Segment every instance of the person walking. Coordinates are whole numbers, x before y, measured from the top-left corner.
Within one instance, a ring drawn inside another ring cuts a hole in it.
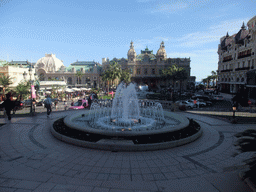
[[[14,103],[15,102],[11,101],[11,94],[6,94],[6,99],[0,106],[1,108],[5,108],[6,113],[8,117],[8,120],[11,120],[11,111],[14,107]]]
[[[50,97],[48,94],[47,97],[44,102],[45,104],[46,109],[47,107],[47,117],[49,117],[49,115],[50,115],[52,111],[51,106],[52,102]]]

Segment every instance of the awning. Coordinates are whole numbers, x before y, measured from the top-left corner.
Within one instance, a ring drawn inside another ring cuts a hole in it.
[[[246,87],[249,87],[256,88],[256,85],[246,85]]]

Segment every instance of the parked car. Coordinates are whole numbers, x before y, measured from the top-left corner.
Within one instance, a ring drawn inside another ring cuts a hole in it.
[[[197,100],[196,104],[195,104],[197,108],[199,104],[199,107],[203,107],[207,106],[206,103],[199,100]],[[191,102],[195,103],[194,102],[194,100],[190,99],[186,101]]]
[[[197,96],[193,98],[196,100],[198,100],[202,102],[206,103],[207,106],[212,106],[212,103],[210,97],[206,96]]]
[[[150,92],[146,90],[141,90],[136,92],[138,99],[145,99],[150,97],[150,95],[154,95],[155,93],[154,92]]]
[[[22,102],[24,107],[31,107],[31,103],[32,103],[31,99],[26,99],[28,100],[25,100]],[[36,104],[35,105],[36,107]]]
[[[87,107],[88,107],[88,100],[81,99],[79,100],[73,104],[74,105],[68,108],[70,109],[83,109]]]
[[[181,106],[184,105],[185,107],[191,109],[196,107],[196,106],[193,102],[185,101],[177,101],[174,103],[178,103],[180,107]]]
[[[212,98],[212,100],[217,101],[223,101],[224,100],[223,96],[219,95],[214,95],[210,98]]]

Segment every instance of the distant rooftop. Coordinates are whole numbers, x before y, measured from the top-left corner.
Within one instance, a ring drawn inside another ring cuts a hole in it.
[[[72,66],[77,65],[93,65],[94,67],[95,63],[97,65],[99,64],[94,61],[77,61],[71,64]]]

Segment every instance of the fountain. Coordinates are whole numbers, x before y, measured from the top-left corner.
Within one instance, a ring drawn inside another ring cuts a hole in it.
[[[192,131],[190,120],[183,116],[172,112],[164,111],[161,104],[157,102],[148,100],[138,100],[136,93],[135,84],[131,83],[128,86],[124,83],[120,83],[117,89],[114,100],[104,100],[93,103],[89,111],[82,110],[64,118],[63,123],[65,130],[71,130],[67,135],[67,131],[64,137],[59,128],[52,128],[53,135],[62,140],[71,140],[66,137],[72,137],[72,144],[74,141],[73,137],[78,137],[83,138],[76,142],[83,146],[102,149],[112,149],[124,151],[143,150],[151,150],[155,149],[154,144],[159,149],[175,146],[190,142],[200,137],[202,133],[199,125],[197,126],[196,131]],[[177,141],[179,136],[179,143]],[[74,136],[70,136],[72,133]]]

